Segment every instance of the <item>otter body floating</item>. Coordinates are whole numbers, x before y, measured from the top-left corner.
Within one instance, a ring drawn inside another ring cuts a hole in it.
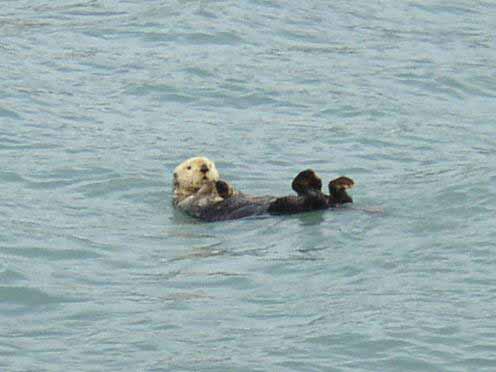
[[[284,197],[266,196],[258,197],[245,194],[235,190],[233,186],[220,179],[219,174],[213,162],[205,157],[193,157],[178,165],[174,171],[174,191],[173,206],[189,215],[207,222],[237,219],[245,217],[266,214],[272,214],[276,215],[300,213],[331,208],[341,204],[353,202],[352,198],[347,194],[346,190],[354,186],[354,181],[346,177],[339,177],[329,183],[329,196],[321,192],[322,184],[320,177],[312,170],[306,170],[299,173],[292,182],[292,188],[298,194]]]

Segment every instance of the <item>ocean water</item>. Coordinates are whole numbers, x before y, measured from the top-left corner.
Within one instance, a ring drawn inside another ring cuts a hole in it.
[[[496,3],[492,1],[274,1],[266,0],[216,1],[19,0],[2,2],[0,23],[0,371],[496,371],[496,44],[495,39]],[[214,160],[223,177],[242,191],[256,195],[291,193],[290,182],[301,169],[314,168],[326,182],[341,174],[356,180],[353,207],[286,217],[264,217],[217,223],[200,223],[171,209],[171,172],[183,159],[202,154]]]

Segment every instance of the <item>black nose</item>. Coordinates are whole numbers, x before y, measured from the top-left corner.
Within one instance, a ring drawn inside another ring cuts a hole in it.
[[[200,169],[201,172],[203,173],[207,173],[209,170],[208,166],[204,164],[203,164],[201,168]]]

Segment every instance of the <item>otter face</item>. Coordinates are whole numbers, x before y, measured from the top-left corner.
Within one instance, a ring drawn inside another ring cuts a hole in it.
[[[219,180],[219,174],[213,162],[205,157],[194,157],[185,161],[176,167],[174,171],[174,189],[177,194],[181,194],[185,196],[194,194],[204,185],[211,182],[215,182]]]

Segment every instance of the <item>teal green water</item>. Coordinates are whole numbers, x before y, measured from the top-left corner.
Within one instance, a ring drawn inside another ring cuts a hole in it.
[[[485,1],[284,1],[246,0],[238,1],[4,1],[0,15],[0,319],[0,371],[496,371],[496,143],[495,2]],[[201,223],[175,212],[171,206],[171,171],[180,161],[202,153],[215,161],[223,177],[248,194],[289,194],[292,176],[304,168],[316,169],[325,181],[343,174],[357,180],[352,208],[287,217],[268,217],[209,224]]]

